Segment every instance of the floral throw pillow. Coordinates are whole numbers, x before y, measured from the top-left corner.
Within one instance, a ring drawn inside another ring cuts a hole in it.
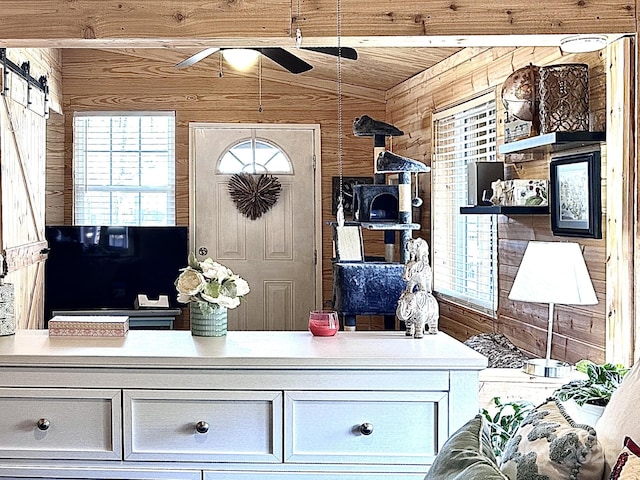
[[[507,444],[500,465],[501,471],[511,480],[555,480],[560,479],[583,480],[600,480],[603,474],[604,464],[603,449],[597,441],[595,430],[591,426],[577,424],[568,416],[560,403],[553,399],[549,399],[530,413],[517,430]]]
[[[631,438],[626,437],[624,441],[624,448],[618,457],[616,464],[614,465],[611,473],[610,480],[636,480],[640,478],[640,447]]]

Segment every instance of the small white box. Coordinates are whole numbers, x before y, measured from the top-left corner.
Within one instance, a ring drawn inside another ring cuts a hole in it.
[[[95,315],[93,316],[56,316],[48,321],[49,336],[81,336],[104,337],[123,337],[128,333],[129,327],[129,316],[103,316]]]
[[[142,294],[138,294],[134,301],[134,305],[135,309],[154,308],[169,308],[169,300],[167,295],[159,295],[158,299],[155,300],[149,299],[147,295]]]

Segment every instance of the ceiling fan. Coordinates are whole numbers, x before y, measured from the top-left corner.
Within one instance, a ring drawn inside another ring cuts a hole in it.
[[[281,47],[242,47],[245,49],[256,51],[279,65],[291,73],[296,74],[302,73],[312,69],[312,65]],[[296,47],[301,50],[305,50],[352,60],[357,60],[358,56],[355,49],[348,47]],[[222,52],[225,50],[235,50],[231,48],[210,47],[199,52],[189,57],[174,66],[179,69],[189,67],[217,52]]]

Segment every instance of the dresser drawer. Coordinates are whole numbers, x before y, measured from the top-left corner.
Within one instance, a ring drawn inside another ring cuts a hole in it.
[[[234,462],[282,462],[282,392],[220,391],[124,390],[124,451],[126,460]]]
[[[0,458],[69,459],[121,459],[121,390],[0,388]]]
[[[230,471],[232,472],[218,471],[203,471],[203,480],[312,480],[423,480],[428,469],[418,473],[400,473],[396,472],[380,473],[376,473],[357,471],[359,467],[355,467],[353,472],[328,472],[324,471],[306,472],[263,472],[265,471],[254,472]]]
[[[285,462],[403,464],[431,464],[440,447],[448,435],[448,392],[285,392]]]

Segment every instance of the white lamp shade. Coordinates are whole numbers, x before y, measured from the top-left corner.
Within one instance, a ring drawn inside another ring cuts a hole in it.
[[[543,242],[529,241],[508,298],[512,300],[537,303],[547,303],[571,305],[592,305],[598,302],[579,244],[570,242]]]

